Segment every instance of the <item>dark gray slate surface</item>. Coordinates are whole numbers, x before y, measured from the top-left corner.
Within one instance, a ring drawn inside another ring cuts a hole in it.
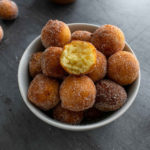
[[[77,2],[73,4],[65,6],[58,6],[51,3],[47,0],[16,0],[20,11],[19,17],[17,20],[9,22],[0,21],[0,23],[3,27],[5,32],[5,36],[3,41],[0,45],[0,150],[44,150],[48,149],[55,150],[103,150],[150,150],[150,67],[150,0],[77,0]],[[141,65],[142,78],[141,85],[137,98],[131,108],[118,120],[104,127],[92,131],[82,132],[73,132],[61,130],[50,126],[37,119],[28,109],[25,105],[19,93],[17,79],[17,72],[19,60],[25,49],[32,40],[39,34],[42,27],[49,18],[62,20],[68,23],[79,22],[83,22],[97,24],[113,24],[119,26],[124,32],[127,40],[136,53]]]

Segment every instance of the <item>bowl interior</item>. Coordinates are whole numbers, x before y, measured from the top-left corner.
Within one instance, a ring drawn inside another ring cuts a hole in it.
[[[31,43],[25,51],[20,61],[18,72],[18,82],[20,91],[23,99],[28,108],[39,118],[45,122],[49,124],[63,129],[72,130],[87,130],[99,127],[107,124],[111,122],[121,116],[130,106],[134,100],[137,94],[139,88],[140,82],[140,75],[134,83],[127,87],[128,98],[126,103],[125,103],[123,107],[116,111],[115,112],[107,113],[105,117],[95,121],[89,122],[83,122],[83,124],[79,125],[70,125],[59,122],[51,118],[45,113],[36,107],[28,101],[27,95],[27,91],[29,86],[30,80],[28,69],[28,63],[32,53],[39,51],[44,50],[44,46],[43,48],[40,38],[40,36],[38,36],[35,40],[31,42]],[[73,24],[69,24],[69,29],[70,27],[71,32],[78,30],[88,30],[86,31],[94,32],[98,27],[99,26],[88,24],[81,24],[75,23]],[[124,50],[132,52],[135,55],[134,53],[128,45],[127,42],[124,49]]]

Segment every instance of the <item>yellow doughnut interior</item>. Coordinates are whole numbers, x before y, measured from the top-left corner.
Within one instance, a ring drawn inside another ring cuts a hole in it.
[[[94,46],[88,42],[83,41],[79,41],[75,40],[77,41],[72,41],[72,42],[64,46],[64,49],[61,55],[60,62],[62,66],[68,73],[77,75],[84,74],[90,72],[93,67],[95,66],[96,62],[96,50]]]

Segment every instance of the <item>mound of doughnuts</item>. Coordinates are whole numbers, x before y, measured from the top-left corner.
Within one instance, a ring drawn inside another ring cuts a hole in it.
[[[105,113],[118,110],[126,103],[128,97],[125,86],[132,84],[137,78],[139,74],[139,63],[135,56],[131,52],[124,51],[125,41],[125,37],[121,29],[113,25],[104,25],[99,27],[95,32],[91,33],[87,31],[78,30],[71,33],[68,25],[61,21],[55,20],[49,20],[43,28],[41,32],[41,41],[46,50],[32,54],[29,63],[29,73],[32,79],[28,91],[28,99],[33,104],[44,111],[48,111],[52,109],[52,117],[56,120],[65,123],[73,125],[82,123],[85,120],[91,120],[100,119]]]

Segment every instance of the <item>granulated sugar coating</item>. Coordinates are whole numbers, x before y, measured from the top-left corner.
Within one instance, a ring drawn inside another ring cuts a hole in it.
[[[93,71],[87,75],[91,78],[94,82],[95,82],[105,77],[107,70],[107,59],[106,58],[101,52],[97,51],[97,60],[96,65]]]
[[[97,49],[97,50],[101,51],[104,55],[108,57],[109,56],[115,53],[115,52],[123,50],[123,49],[125,45],[125,38],[123,32],[117,27],[113,25],[105,25],[101,26],[92,34],[91,41],[95,46]]]
[[[60,98],[62,103],[61,104],[63,108],[73,111],[82,111],[92,107],[95,101],[96,91],[95,85],[94,84],[92,80],[88,77],[84,75],[82,76],[76,76],[70,75],[64,80],[60,87]]]
[[[2,27],[0,25],[0,43],[3,38],[4,34]]]
[[[55,46],[62,47],[66,44],[71,40],[71,33],[69,28],[64,22],[56,20],[49,20],[45,26],[43,28],[41,32],[41,40],[44,47],[47,48],[51,46]]]
[[[31,102],[41,109],[46,111],[47,110],[48,110],[56,106],[58,103],[60,99],[59,98],[59,94],[58,89],[59,91],[59,85],[58,81],[55,80],[47,77],[41,74],[37,74],[39,75],[36,75],[34,79],[31,81],[28,91],[28,97]]]
[[[126,101],[127,97],[127,94],[124,88],[118,84],[110,80],[102,80],[100,81],[96,84],[96,87],[97,91],[96,98],[95,107],[101,111],[114,111],[118,109],[123,106],[123,105]]]
[[[15,19],[18,15],[18,7],[15,2],[14,2],[10,0],[0,0],[0,18],[6,20],[10,20]]]
[[[42,52],[35,52],[37,53],[33,53],[29,62],[29,72],[32,77],[33,77],[38,74],[41,73],[41,60]]]
[[[59,121],[66,123],[71,124],[73,125],[78,124],[82,121],[83,117],[83,113],[82,111],[78,112],[74,112],[63,108],[62,109],[61,104],[57,105],[53,110],[53,118]]]
[[[45,74],[47,76],[58,78],[62,78],[64,77],[66,73],[62,67],[61,68],[60,61],[60,56],[62,52],[62,48],[58,47],[50,47],[46,49],[43,53],[41,61],[41,66],[43,74]]]
[[[73,32],[72,35],[72,40],[77,40],[86,41],[90,42],[91,38],[91,32],[78,30],[78,31]]]
[[[139,65],[138,61],[134,55],[132,53],[124,51],[119,51],[121,52],[118,52],[111,56],[108,60],[108,74],[109,78],[115,81],[121,85],[127,85],[133,83],[137,78],[139,74]]]

